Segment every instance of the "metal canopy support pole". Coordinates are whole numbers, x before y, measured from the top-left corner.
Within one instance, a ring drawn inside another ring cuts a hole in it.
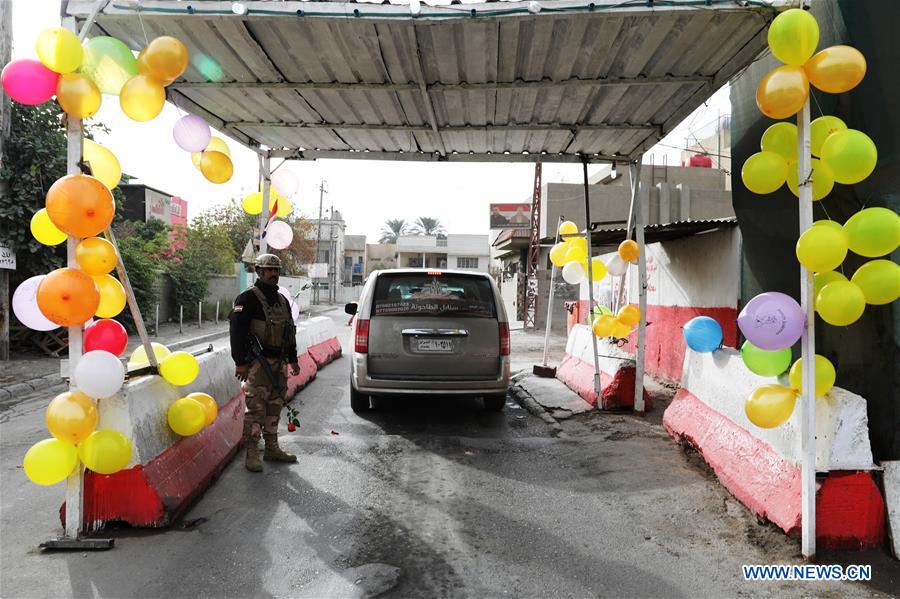
[[[261,175],[263,184],[262,195],[262,208],[259,220],[260,236],[259,255],[267,252],[266,228],[270,212],[270,157],[266,154],[260,158]]]
[[[801,305],[807,321],[801,340],[802,382],[800,402],[801,466],[801,516],[802,520],[801,539],[802,555],[809,560],[815,556],[816,534],[815,530],[816,466],[815,414],[816,410],[815,387],[815,318],[813,308],[813,274],[800,264],[800,293]],[[797,118],[798,141],[799,221],[800,235],[812,226],[812,200],[810,132],[810,105],[808,99]]]
[[[586,156],[582,156],[584,195],[584,210],[586,227],[585,228],[587,239],[588,254],[587,265],[587,279],[589,299],[588,315],[590,323],[593,312],[594,300],[593,288],[594,284],[592,273],[592,237],[590,225],[591,221],[590,216],[590,205],[588,175],[587,168],[588,160]],[[594,377],[594,389],[597,394],[597,400],[596,405],[599,410],[601,403],[599,398],[600,392],[600,374],[597,341],[597,337],[590,325],[593,353]]]
[[[635,211],[640,193],[641,162],[642,156],[639,156],[637,159],[629,164],[629,171],[631,190],[631,204],[630,202],[628,221],[626,227],[626,240],[631,238],[635,220]],[[614,299],[613,311],[617,313],[623,304],[625,293],[625,282],[627,271],[619,279],[619,287]]]
[[[545,324],[545,333],[542,363],[543,366],[547,366],[549,349],[549,340],[552,318],[552,310],[554,295],[554,288],[557,269],[556,265],[551,263],[551,270],[550,285],[547,312],[547,316]],[[559,243],[560,236],[559,233],[559,227],[564,220],[564,218],[561,214],[557,223],[556,232],[557,230],[555,243]]]
[[[633,193],[632,200],[632,212],[634,216],[634,220],[636,239],[639,248],[638,271],[638,283],[640,318],[638,326],[638,335],[636,353],[636,361],[634,397],[634,411],[642,414],[645,410],[643,395],[644,384],[646,321],[646,310],[647,304],[646,291],[647,287],[646,268],[646,252],[644,234],[644,222],[645,216],[642,209],[642,201],[639,193]],[[634,190],[639,190],[640,162],[635,162],[630,168],[632,176],[632,180],[638,182],[634,186]]]

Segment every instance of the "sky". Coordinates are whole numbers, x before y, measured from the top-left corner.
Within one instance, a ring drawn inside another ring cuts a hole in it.
[[[307,218],[318,218],[320,181],[325,181],[323,212],[326,218],[331,208],[339,211],[347,224],[346,233],[367,235],[367,243],[376,243],[385,219],[402,218],[410,222],[421,216],[438,218],[449,234],[488,234],[489,203],[530,202],[534,178],[534,164],[471,164],[449,163],[433,164],[351,160],[319,160],[315,161],[291,161],[280,168],[292,170],[300,182],[299,190],[292,199],[295,211]],[[220,185],[209,183],[191,163],[190,156],[175,145],[171,133],[174,123],[183,113],[169,102],[158,117],[147,123],[134,122],[123,114],[115,96],[103,96],[103,105],[91,121],[104,123],[110,130],[109,135],[97,134],[97,141],[110,149],[119,159],[124,172],[135,177],[142,183],[187,200],[189,219],[214,206],[257,190],[259,166],[257,154],[219,133],[212,133],[227,140],[235,169],[231,181]],[[59,26],[59,0],[13,0],[13,58],[36,58],[34,43],[42,29]],[[659,165],[665,159],[669,165],[678,165],[686,137],[722,114],[731,113],[726,86],[645,155],[644,163],[653,158]],[[581,183],[582,177],[581,165],[560,165],[547,163],[542,168],[543,182]],[[609,166],[589,165],[589,176]],[[273,158],[273,167],[282,162]]]

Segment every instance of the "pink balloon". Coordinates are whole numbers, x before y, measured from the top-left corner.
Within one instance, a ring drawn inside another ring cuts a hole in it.
[[[275,249],[285,249],[290,245],[293,239],[293,231],[287,222],[276,220],[269,224],[266,230],[266,238],[268,245]]]
[[[25,280],[17,288],[12,297],[12,305],[13,311],[20,322],[28,328],[39,331],[47,331],[57,329],[59,325],[47,319],[38,307],[36,296],[38,287],[46,275],[38,275]]]
[[[45,102],[52,98],[56,91],[59,74],[45,67],[40,61],[29,59],[19,59],[9,63],[4,67],[0,76],[0,82],[3,88],[12,99],[22,104],[29,105],[37,105]]]
[[[176,143],[181,149],[191,152],[199,152],[204,150],[210,142],[211,136],[211,131],[209,125],[200,117],[196,115],[186,115],[178,120],[173,127],[173,136]]]

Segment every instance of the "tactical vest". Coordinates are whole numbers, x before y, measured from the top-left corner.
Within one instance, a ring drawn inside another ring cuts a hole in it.
[[[276,306],[270,306],[261,290],[256,287],[251,287],[260,303],[266,320],[251,319],[250,324],[251,333],[259,340],[264,350],[280,353],[283,357],[286,348],[295,337],[295,329],[288,301],[280,293],[276,294],[279,299]]]

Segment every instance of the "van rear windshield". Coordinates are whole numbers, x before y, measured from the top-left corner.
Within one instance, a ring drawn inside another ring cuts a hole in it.
[[[448,274],[409,273],[384,276],[377,278],[374,296],[373,315],[378,316],[384,315],[401,316],[429,315],[460,316],[495,318],[496,314],[492,286],[487,278]]]

